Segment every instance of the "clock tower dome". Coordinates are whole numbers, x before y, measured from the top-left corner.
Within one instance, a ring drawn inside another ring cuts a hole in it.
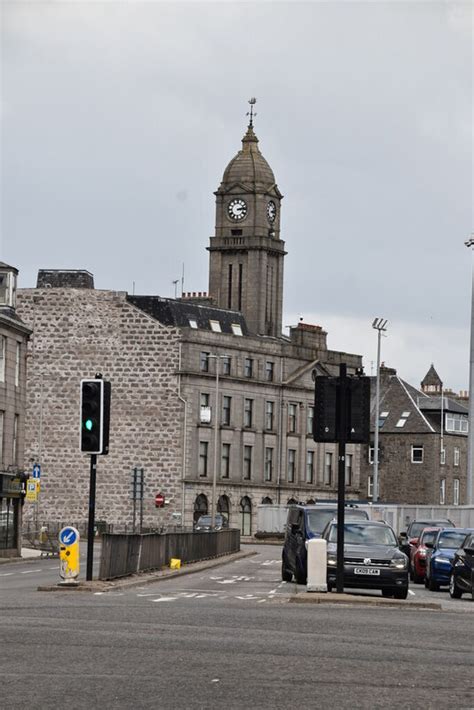
[[[284,243],[280,238],[280,209],[282,196],[275,181],[274,173],[258,148],[258,140],[253,129],[253,105],[256,100],[251,100],[250,122],[242,141],[242,148],[226,167],[221,184],[216,192],[216,215],[215,236],[210,238],[209,294],[219,307],[240,311],[244,315],[250,333],[280,337],[282,333],[283,263],[285,254]]]

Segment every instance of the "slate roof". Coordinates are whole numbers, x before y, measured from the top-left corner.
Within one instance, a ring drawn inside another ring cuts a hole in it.
[[[432,363],[428,371],[422,381],[421,384],[422,387],[426,386],[433,385],[441,387],[442,386],[442,382]]]
[[[244,316],[239,312],[199,304],[195,302],[189,302],[172,299],[162,298],[158,296],[139,296],[127,295],[127,300],[135,306],[165,325],[183,328],[190,328],[190,320],[195,321],[199,330],[212,331],[210,320],[219,321],[222,333],[233,334],[232,324],[240,325],[243,336],[249,335]]]

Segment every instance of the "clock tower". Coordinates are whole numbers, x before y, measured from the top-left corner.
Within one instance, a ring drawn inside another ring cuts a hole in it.
[[[280,209],[282,197],[271,169],[258,147],[258,140],[253,129],[253,104],[256,100],[251,100],[250,122],[242,141],[242,148],[230,162],[224,172],[222,181],[216,192],[216,213],[215,236],[210,238],[209,294],[219,307],[240,311],[244,315],[250,333],[278,337],[282,334],[283,270],[285,252],[284,243],[280,238]]]

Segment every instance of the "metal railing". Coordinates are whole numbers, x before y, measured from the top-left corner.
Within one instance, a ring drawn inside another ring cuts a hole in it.
[[[171,558],[179,558],[183,564],[217,557],[239,551],[240,547],[240,530],[228,529],[219,531],[198,533],[190,532],[131,534],[103,533],[102,538],[102,550],[99,574],[98,579],[106,580],[147,571],[160,569],[168,565]]]

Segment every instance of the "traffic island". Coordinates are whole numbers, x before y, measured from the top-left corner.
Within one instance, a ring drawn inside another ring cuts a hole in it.
[[[427,602],[407,600],[399,600],[391,598],[377,597],[373,597],[362,595],[330,593],[319,593],[305,592],[288,598],[289,603],[304,604],[340,604],[362,606],[378,606],[401,607],[408,609],[417,609],[442,610],[442,604],[434,602]]]

